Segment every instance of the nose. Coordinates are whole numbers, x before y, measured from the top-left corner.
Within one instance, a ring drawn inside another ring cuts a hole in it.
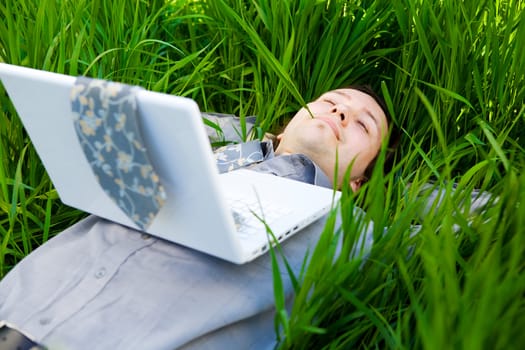
[[[336,116],[340,119],[342,125],[344,126],[348,123],[350,114],[349,108],[344,104],[338,104],[334,105],[331,111],[332,114]]]

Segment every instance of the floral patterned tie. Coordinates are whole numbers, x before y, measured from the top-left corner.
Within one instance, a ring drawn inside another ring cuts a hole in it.
[[[71,91],[71,103],[75,130],[85,155],[100,185],[109,196],[126,214],[139,227],[144,230],[148,228],[154,218],[166,200],[166,193],[150,161],[142,139],[137,120],[138,113],[135,95],[136,88],[128,85],[83,77],[78,77]]]
[[[242,167],[246,167],[252,164],[254,164],[262,161],[269,156],[264,156],[269,152],[266,151],[267,145],[263,144],[259,141],[250,141],[244,143],[229,145],[218,148],[214,153],[218,169],[220,173],[232,171]],[[272,151],[272,157],[273,155],[273,149]]]

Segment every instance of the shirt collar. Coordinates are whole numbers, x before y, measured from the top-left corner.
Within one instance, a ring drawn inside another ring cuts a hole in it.
[[[265,159],[268,159],[278,157],[291,157],[289,159],[300,158],[305,167],[308,167],[312,168],[312,177],[313,179],[311,183],[315,185],[328,188],[332,188],[332,185],[328,177],[320,168],[317,164],[313,162],[310,158],[303,154],[294,154],[286,156],[275,156],[273,144],[271,140],[261,141],[261,147],[266,150]]]
[[[234,170],[242,167],[246,167],[261,172],[270,173],[275,175],[292,179],[328,188],[333,188],[326,174],[313,161],[303,154],[275,155],[274,149],[272,141],[269,140],[265,141],[251,141],[239,144],[225,146],[220,148],[215,151],[215,155],[220,173]]]

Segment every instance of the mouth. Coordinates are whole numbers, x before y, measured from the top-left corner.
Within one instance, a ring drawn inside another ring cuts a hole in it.
[[[327,124],[330,127],[334,134],[337,140],[340,140],[340,133],[339,129],[336,124],[331,118],[325,117],[318,117],[314,119],[316,119],[320,120]]]

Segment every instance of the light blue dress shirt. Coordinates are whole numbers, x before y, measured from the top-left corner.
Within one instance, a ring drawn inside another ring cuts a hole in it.
[[[51,349],[271,349],[275,345],[273,283],[270,258],[267,254],[246,265],[235,265],[190,249],[152,237],[94,216],[89,216],[44,244],[19,263],[0,283],[0,319],[12,323]],[[253,169],[329,187],[329,181],[314,163],[302,155],[274,156],[270,143],[251,143],[261,151],[261,155],[241,164]],[[282,244],[284,253],[294,273],[298,275],[307,251],[312,249],[323,229],[325,220],[321,219]],[[281,265],[282,277],[287,298],[291,301],[293,290],[285,268]],[[227,162],[230,157],[219,154],[217,158]]]
[[[50,240],[19,263],[0,283],[0,318],[14,325],[51,349],[272,349],[275,344],[273,284],[270,256],[266,254],[245,265],[236,265],[175,244],[152,237],[94,216],[90,216]],[[250,142],[219,149],[216,154],[219,171],[230,171],[240,167],[247,167],[255,170],[331,188],[329,180],[316,164],[303,155],[274,156],[272,143]],[[298,275],[307,253],[313,249],[324,227],[326,220],[322,218],[282,244],[284,254],[294,274]],[[373,223],[368,223],[358,245],[361,254],[365,254],[373,245]],[[471,210],[481,210],[489,201],[490,195],[473,191]],[[294,290],[281,260],[282,281],[288,303],[292,301]],[[441,200],[439,189],[431,186],[427,208]],[[355,215],[363,214],[357,209]],[[338,217],[336,227],[341,224]],[[414,227],[415,234],[420,227]]]

